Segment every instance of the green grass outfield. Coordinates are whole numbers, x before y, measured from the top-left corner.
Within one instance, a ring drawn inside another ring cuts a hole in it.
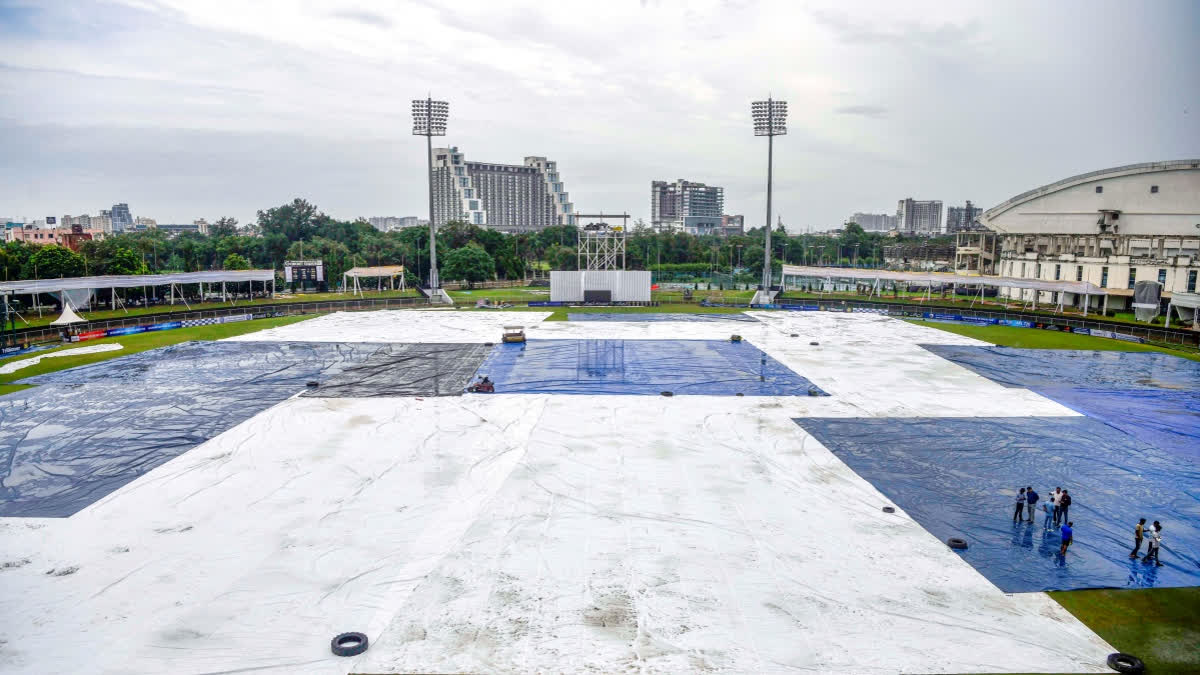
[[[1104,589],[1052,592],[1048,594],[1119,651],[1138,657],[1145,662],[1147,675],[1180,675],[1200,673],[1200,587],[1152,589]]]
[[[1141,352],[1159,352],[1200,361],[1200,352],[1187,349],[1176,349],[1111,339],[1029,328],[1005,326],[980,326],[916,320],[908,320],[913,323],[950,332],[1003,346],[1038,349],[1066,349]]]
[[[27,367],[10,374],[0,375],[0,395],[27,388],[33,385],[22,385],[12,384],[16,380],[102,361],[191,340],[217,340],[302,321],[317,315],[299,315],[293,316],[244,321],[225,324],[216,324],[119,336],[71,344],[56,348],[8,358],[0,360],[0,365],[67,349],[100,344],[118,343],[124,348],[120,350],[46,359],[35,365]]]

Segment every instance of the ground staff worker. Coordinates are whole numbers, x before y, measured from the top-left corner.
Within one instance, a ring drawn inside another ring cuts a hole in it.
[[[1022,487],[1017,495],[1015,503],[1015,511],[1013,517],[1013,522],[1016,522],[1022,518],[1026,500],[1026,488]]]
[[[1135,527],[1135,547],[1129,555],[1130,558],[1137,559],[1143,539],[1146,518],[1141,518]]]
[[[1030,523],[1034,522],[1035,506],[1039,499],[1039,495],[1034,490],[1032,486],[1026,487],[1026,496],[1028,519]]]
[[[1064,557],[1067,549],[1073,540],[1073,522],[1068,522],[1061,527],[1061,545],[1059,555]]]

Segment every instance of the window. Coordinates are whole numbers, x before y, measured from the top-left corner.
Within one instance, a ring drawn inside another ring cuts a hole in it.
[[[1103,288],[1107,288],[1109,268],[1107,266],[1103,267],[1102,266],[1101,282],[1100,286]]]
[[[1035,265],[1035,278],[1041,279],[1041,264],[1039,263]]]
[[[1061,264],[1055,264],[1054,280],[1061,280]]]
[[[1128,288],[1134,288],[1136,283],[1136,268],[1131,266],[1129,271],[1128,280]]]
[[[1101,186],[1096,186],[1095,191],[1098,194],[1103,192],[1103,187]]]
[[[1078,265],[1076,273],[1076,281],[1083,281],[1083,265]]]
[[[469,199],[474,197],[474,190],[470,188],[468,188],[464,190],[464,197],[468,198]]]
[[[1152,185],[1150,189],[1150,193],[1154,194],[1158,193],[1160,187],[1156,185]]]
[[[1158,269],[1158,283],[1165,285],[1166,283],[1167,269]]]
[[[440,154],[436,156],[438,160],[445,160],[447,157],[448,156],[444,154]]]
[[[1197,270],[1189,270],[1188,276],[1186,292],[1190,293],[1194,293],[1196,291],[1197,281]]]
[[[455,174],[457,176],[461,176],[465,175],[464,172],[464,168],[460,166],[454,168]]]
[[[479,209],[479,204],[478,200],[470,200],[469,203],[469,209],[471,210],[475,210]]]
[[[469,186],[470,183],[468,178],[464,177],[463,177],[459,179],[460,185],[461,187],[465,187]]]
[[[1021,270],[1020,275],[1021,277],[1025,277],[1026,273],[1026,263],[1022,262],[1021,265]],[[765,267],[765,262],[763,266]],[[765,234],[764,237],[765,239]]]
[[[475,211],[472,215],[472,220],[473,224],[477,224],[478,225],[483,224],[483,217],[482,219],[483,214],[479,211]]]

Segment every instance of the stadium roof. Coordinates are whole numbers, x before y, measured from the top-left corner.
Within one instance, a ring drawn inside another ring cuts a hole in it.
[[[265,282],[275,279],[275,270],[224,270],[216,271],[146,275],[119,275],[12,281],[0,283],[0,293],[15,294],[45,293],[68,290],[110,288],[127,288],[178,284],[261,281]]]
[[[899,281],[923,285],[942,284],[955,284],[1032,289],[1040,291],[1076,293],[1086,295],[1106,295],[1108,290],[1087,282],[1052,281],[1006,277],[986,276],[968,276],[948,274],[894,271],[871,269],[820,267],[783,265],[784,276],[803,276],[823,278],[840,278]]]

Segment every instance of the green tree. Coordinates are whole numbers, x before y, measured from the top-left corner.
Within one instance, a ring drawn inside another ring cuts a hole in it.
[[[231,253],[223,260],[223,269],[228,270],[245,270],[250,269],[250,265],[249,261],[238,253]]]
[[[449,251],[440,267],[440,277],[449,280],[462,280],[468,282],[468,287],[472,287],[474,282],[489,280],[495,277],[495,261],[482,247],[475,245],[469,245]]]
[[[29,279],[39,278],[43,279],[65,277],[76,277],[84,275],[85,266],[83,257],[67,248],[54,245],[47,245],[39,248],[25,263],[22,270],[22,277]]]
[[[150,272],[143,263],[142,255],[124,247],[117,247],[109,253],[104,261],[104,274],[117,275],[131,275],[146,274]]]
[[[238,222],[236,218],[228,217],[222,217],[209,226],[209,235],[215,237],[220,237],[233,236],[238,234],[237,226]]]
[[[285,235],[290,241],[294,242],[311,238],[314,234],[318,211],[315,206],[300,198],[296,198],[289,204],[269,209],[265,211],[258,211],[257,218],[261,234],[265,236],[276,233]],[[323,213],[319,216],[325,217]]]

